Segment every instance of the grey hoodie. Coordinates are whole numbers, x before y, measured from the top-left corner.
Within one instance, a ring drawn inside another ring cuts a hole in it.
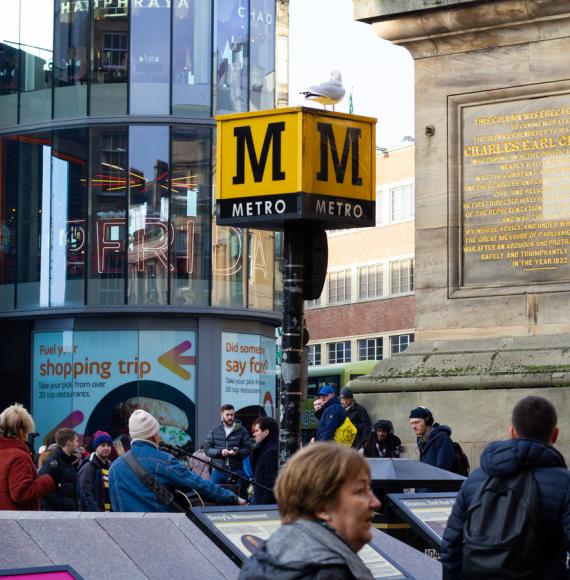
[[[238,578],[242,580],[259,580],[263,579],[282,580],[312,579],[317,580],[373,580],[372,574],[360,558],[343,539],[318,522],[300,519],[293,523],[281,526],[259,550],[245,562]]]

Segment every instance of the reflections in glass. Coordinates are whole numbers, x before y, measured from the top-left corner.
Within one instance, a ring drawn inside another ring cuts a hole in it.
[[[250,68],[250,110],[273,109],[275,104],[275,0],[251,0]]]
[[[92,6],[91,29],[91,40],[90,115],[124,115],[127,111],[128,53],[128,1],[105,2],[94,2]]]
[[[128,250],[128,304],[168,304],[168,278],[167,274],[169,251],[169,244],[172,238],[169,226],[169,144],[169,128],[165,126],[130,126],[129,131],[129,194]]]
[[[91,162],[89,209],[89,250],[88,305],[123,305],[125,300],[126,252],[126,229],[128,146],[128,135],[126,127],[100,127],[92,129],[90,150]]]
[[[3,165],[3,169],[0,173],[0,310],[12,310],[15,306],[16,258],[17,208],[17,142],[13,139],[0,138],[0,161]]]
[[[147,3],[135,2],[132,7],[131,20],[131,54],[130,65],[131,69],[130,114],[160,114],[169,115],[170,108],[170,2],[166,3],[151,2]]]
[[[216,0],[216,30],[215,53],[217,74],[217,100],[216,109],[218,113],[247,111],[248,102],[248,68],[249,6],[248,0],[235,0],[231,3],[227,0]]]
[[[60,2],[55,2],[54,82],[55,86],[54,105],[54,117],[59,118],[85,116],[87,109],[88,55],[89,25],[89,10],[84,8],[84,3]]]
[[[263,310],[273,310],[274,302],[274,263],[273,259],[275,244],[275,235],[273,231],[252,230],[248,230],[248,307]]]
[[[246,278],[244,274],[244,248],[247,238],[246,231],[235,227],[213,226],[213,245],[212,258],[213,262],[212,291],[212,305],[242,308],[246,307]]]
[[[52,153],[51,214],[50,230],[51,234],[50,263],[50,306],[84,305],[84,286],[86,255],[87,145],[87,129],[82,129],[55,132]]]
[[[20,123],[32,123],[51,119],[53,75],[53,4],[44,0],[21,0],[20,42],[21,80],[20,111]]]
[[[188,0],[188,2],[175,3],[173,7],[173,46],[172,65],[173,69],[172,88],[172,113],[176,115],[205,117],[210,116],[211,86],[211,28],[212,6],[210,0]]]
[[[172,146],[172,173],[170,195],[170,231],[173,237],[170,250],[170,285],[170,304],[189,305],[207,305],[209,296],[210,251],[211,163],[211,130],[207,128],[173,129]]]
[[[275,278],[274,293],[275,297],[274,302],[274,310],[278,312],[282,311],[283,307],[283,250],[284,234],[280,230],[275,232],[275,248],[274,261],[275,259],[274,268]]]
[[[0,20],[0,127],[17,124],[17,106],[19,82],[19,62],[18,51],[19,39],[18,35],[19,25],[19,0],[2,0],[2,12]]]
[[[16,229],[17,241],[16,245],[17,297],[17,308],[22,309],[49,306],[49,255],[50,247],[49,238],[51,182],[51,137],[47,135],[25,135],[18,138],[17,172],[18,204]],[[42,241],[42,231],[46,236]]]

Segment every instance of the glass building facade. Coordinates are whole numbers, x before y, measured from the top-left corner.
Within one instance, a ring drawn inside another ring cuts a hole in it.
[[[240,358],[226,353],[263,355],[271,368],[267,352],[279,319],[281,279],[279,268],[281,242],[280,233],[216,226],[214,180],[215,114],[274,108],[276,100],[276,23],[283,8],[274,0],[3,0],[0,9],[0,337],[7,346],[3,352],[3,402],[23,401],[37,414],[46,409],[46,391],[69,392],[60,399],[71,405],[63,420],[78,410],[74,424],[79,430],[95,425],[79,402],[101,389],[100,401],[130,380],[129,400],[142,394],[149,380],[180,391],[193,403],[185,429],[192,440],[204,430],[193,406],[201,400],[207,422],[220,402],[235,399],[237,409],[244,406],[274,411],[274,383],[268,404],[263,392],[252,397],[252,384],[267,386],[267,368],[255,376],[255,363],[249,371],[251,384],[234,387],[228,369]],[[154,357],[153,369],[176,369],[170,382],[167,375],[120,371],[122,358],[113,358],[117,348],[125,348],[132,362]],[[89,376],[89,362],[112,362],[122,380]],[[160,362],[161,350],[177,347],[176,340],[194,345],[177,353],[179,365]],[[188,370],[198,386],[174,385]],[[88,384],[90,395],[75,395],[78,383]],[[152,345],[162,345],[151,355],[143,353]],[[170,333],[173,339],[163,344],[159,339]],[[81,352],[83,369],[75,363]],[[199,389],[210,382],[208,392]]]

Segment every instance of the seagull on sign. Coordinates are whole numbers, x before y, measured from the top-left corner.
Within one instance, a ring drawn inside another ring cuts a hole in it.
[[[330,80],[316,85],[310,86],[307,90],[300,93],[304,95],[305,99],[317,102],[323,104],[326,111],[326,105],[332,105],[334,112],[334,105],[341,101],[345,95],[345,90],[342,84],[342,77],[340,72],[336,70],[332,71]]]

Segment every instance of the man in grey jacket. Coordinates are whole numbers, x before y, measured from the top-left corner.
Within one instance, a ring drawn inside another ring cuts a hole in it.
[[[220,424],[213,427],[207,435],[204,442],[204,450],[207,456],[211,458],[214,467],[211,477],[212,483],[221,484],[233,482],[230,474],[215,468],[217,466],[228,470],[237,475],[245,477],[245,473],[243,469],[243,459],[251,454],[251,442],[249,434],[239,421],[235,420],[235,408],[230,404],[223,404],[220,410]],[[246,486],[241,479],[236,483],[240,484],[240,494],[245,500],[247,484]]]

